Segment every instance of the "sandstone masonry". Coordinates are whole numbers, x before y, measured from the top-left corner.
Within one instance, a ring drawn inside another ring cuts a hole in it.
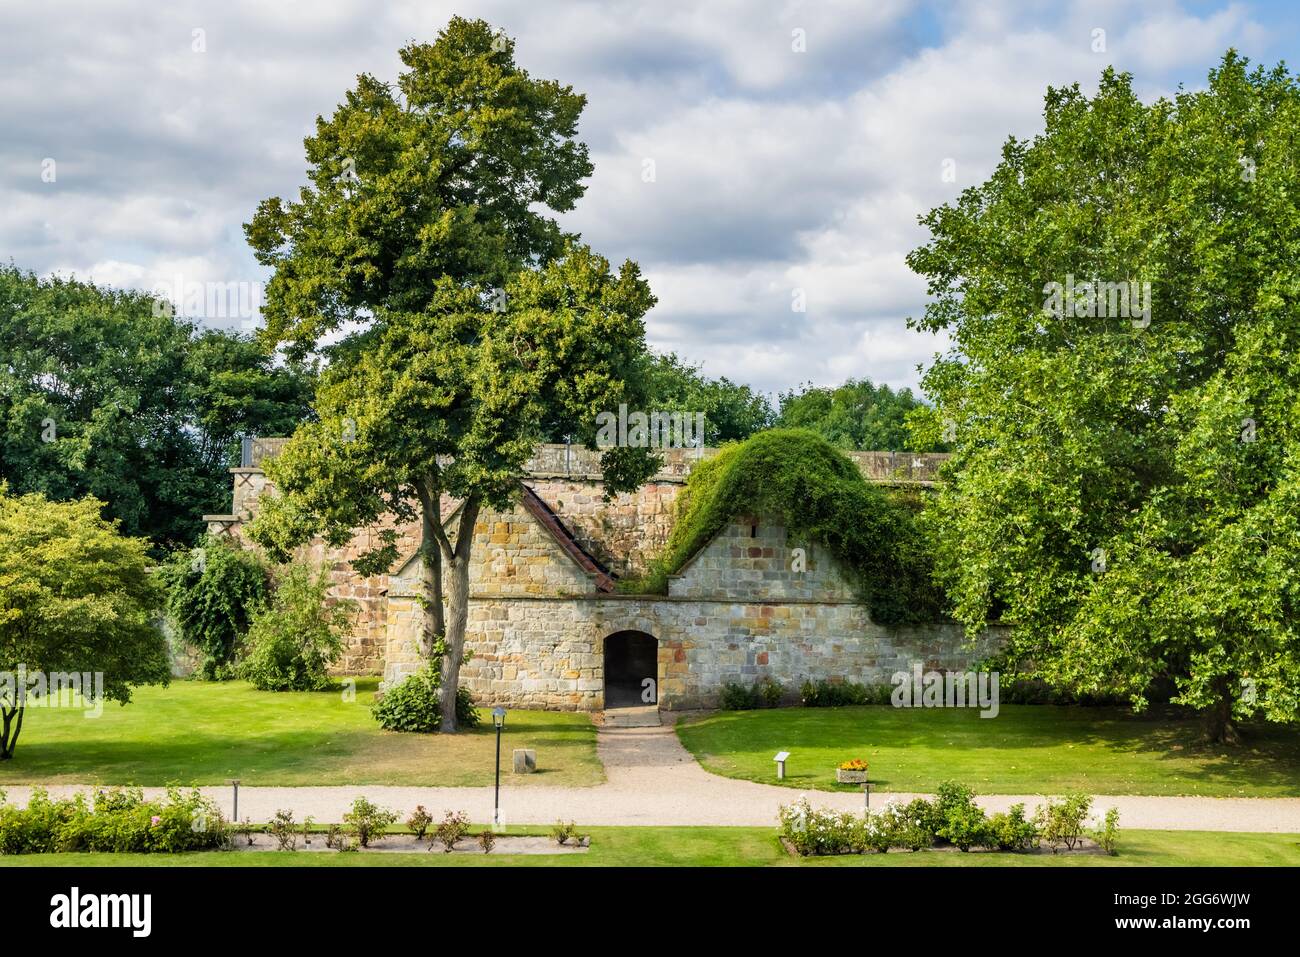
[[[541,447],[521,478],[527,490],[519,504],[503,512],[483,511],[474,529],[467,642],[471,657],[462,670],[462,680],[479,703],[563,710],[598,710],[605,707],[606,665],[630,632],[653,644],[654,674],[645,674],[662,709],[716,707],[720,689],[729,682],[777,681],[793,699],[804,679],[882,683],[919,660],[927,669],[958,670],[970,667],[999,639],[995,632],[971,646],[954,623],[889,629],[872,621],[868,609],[855,600],[847,574],[820,543],[794,541],[771,516],[737,516],[670,581],[668,595],[624,595],[610,589],[611,578],[642,571],[667,540],[676,498],[693,464],[714,449],[666,450],[665,468],[637,492],[604,501],[597,456],[584,449],[555,445]],[[331,549],[318,542],[305,549],[303,557],[331,565],[337,596],[355,599],[361,607],[340,671],[382,673],[388,684],[419,667],[418,528],[398,528],[406,557],[389,576],[358,577],[348,563],[367,548],[380,529],[360,529],[344,549]],[[269,487],[260,460],[278,451],[279,440],[262,440],[235,475],[233,514],[206,517],[210,532],[238,537]],[[929,485],[944,456],[851,453],[869,481]],[[452,526],[454,503],[447,503],[443,520]]]

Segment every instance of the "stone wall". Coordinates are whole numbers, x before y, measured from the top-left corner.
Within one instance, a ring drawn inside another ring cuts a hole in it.
[[[591,576],[575,565],[531,517],[518,506],[503,513],[485,512],[478,521],[471,574],[470,643],[479,656],[466,667],[470,686],[486,700],[569,708],[599,708],[603,683],[603,640],[621,628],[646,631],[660,641],[661,692],[667,707],[684,707],[711,700],[724,681],[766,675],[792,682],[809,676],[861,680],[883,673],[898,656],[897,635],[872,624],[822,546],[786,541],[784,529],[769,522],[738,521],[727,529],[671,581],[669,597],[630,598],[595,594]],[[642,573],[670,533],[675,501],[694,462],[717,453],[715,449],[665,449],[661,472],[639,490],[604,501],[597,451],[547,444],[527,463],[525,481],[550,508],[581,547],[617,575]],[[335,597],[352,599],[359,606],[337,672],[383,674],[390,680],[416,668],[419,615],[413,588],[418,575],[410,561],[393,576],[361,577],[349,563],[376,543],[381,526],[358,530],[347,545],[337,549],[317,541],[299,551],[298,558],[330,566]],[[260,465],[282,449],[284,439],[259,439],[250,444],[248,465],[233,470],[234,487],[231,514],[205,516],[210,532],[244,540],[243,524],[256,514],[260,495],[275,492]],[[865,476],[873,482],[929,484],[946,456],[850,452]],[[907,645],[940,661],[964,661],[953,642],[954,629],[936,626],[934,631],[912,633]],[[399,554],[411,556],[418,544],[418,525],[399,526]],[[807,570],[793,574],[791,548],[805,547]],[[800,635],[803,643],[784,648],[779,642]]]
[[[480,704],[558,710],[601,710],[604,706],[604,640],[624,630],[642,631],[657,639],[659,704],[667,710],[716,707],[721,688],[728,682],[752,684],[767,677],[781,684],[792,701],[805,679],[881,684],[920,661],[926,670],[964,670],[986,655],[999,636],[992,634],[970,647],[956,624],[891,629],[874,624],[861,604],[808,602],[741,602],[605,595],[574,599],[505,597],[473,600],[466,646],[473,654],[462,670],[462,681]],[[390,622],[399,641],[418,623],[419,614],[410,595],[390,595]],[[404,671],[416,666],[408,651]]]
[[[566,595],[563,574],[558,571],[529,593],[502,585],[503,569],[490,561],[478,588],[472,587],[467,639],[471,657],[462,670],[462,680],[480,704],[567,710],[598,710],[604,707],[604,641],[614,633],[631,630],[652,635],[658,642],[658,686],[660,706],[667,709],[714,707],[724,684],[775,680],[793,701],[804,679],[879,684],[920,661],[927,670],[963,670],[985,655],[1001,636],[993,634],[970,646],[955,623],[893,628],[873,623],[866,607],[854,600],[851,588],[839,565],[822,547],[807,546],[809,562],[805,571],[793,568],[785,529],[774,520],[745,516],[730,524],[671,582],[669,596]],[[386,679],[394,680],[420,666],[416,646],[420,616],[414,598],[418,584],[418,570],[412,565],[390,580]],[[528,515],[485,518],[484,534],[507,536],[498,542],[510,555],[531,541]],[[569,561],[558,549],[542,550],[561,567]]]

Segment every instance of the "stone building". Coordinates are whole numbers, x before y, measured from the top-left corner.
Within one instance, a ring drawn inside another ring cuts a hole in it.
[[[694,462],[712,449],[666,450],[663,470],[635,492],[604,501],[597,455],[582,448],[542,446],[523,472],[519,502],[505,512],[483,511],[474,527],[467,648],[473,653],[460,674],[478,703],[563,710],[593,710],[652,701],[667,709],[714,707],[724,684],[774,680],[793,699],[805,678],[880,684],[919,661],[928,669],[957,670],[969,667],[987,648],[969,646],[954,623],[889,628],[872,621],[868,608],[856,600],[844,570],[819,542],[793,541],[771,515],[737,515],[670,580],[667,595],[632,595],[617,591],[618,578],[642,571],[668,538],[676,498]],[[399,528],[405,556],[389,575],[365,578],[352,571],[348,561],[365,549],[378,529],[361,529],[343,550],[311,545],[303,557],[332,565],[337,595],[353,598],[360,609],[341,670],[352,673],[382,673],[389,683],[419,667],[418,527]],[[244,464],[236,470],[233,514],[205,516],[210,532],[238,536],[268,484],[260,462],[277,451],[283,440],[268,439],[246,444]],[[930,485],[942,455],[850,453],[870,482]],[[442,518],[451,531],[457,506],[449,502]]]

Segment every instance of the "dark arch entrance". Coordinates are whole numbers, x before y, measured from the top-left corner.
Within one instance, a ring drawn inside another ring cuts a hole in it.
[[[604,644],[605,708],[640,707],[657,703],[658,662],[657,641],[652,635],[638,631],[621,631],[606,637]],[[647,692],[645,682],[647,678],[655,682]]]

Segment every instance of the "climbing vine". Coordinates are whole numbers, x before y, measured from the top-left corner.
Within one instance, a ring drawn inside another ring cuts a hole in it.
[[[859,597],[870,606],[873,619],[884,624],[915,623],[943,618],[943,597],[931,578],[932,557],[914,517],[921,504],[915,495],[890,495],[867,482],[853,461],[819,435],[803,429],[772,429],[724,447],[716,456],[700,463],[692,471],[677,502],[675,524],[665,548],[645,578],[624,583],[623,589],[662,593],[667,591],[667,580],[737,515],[769,515],[779,518],[791,536],[818,542],[828,548],[852,574]]]

